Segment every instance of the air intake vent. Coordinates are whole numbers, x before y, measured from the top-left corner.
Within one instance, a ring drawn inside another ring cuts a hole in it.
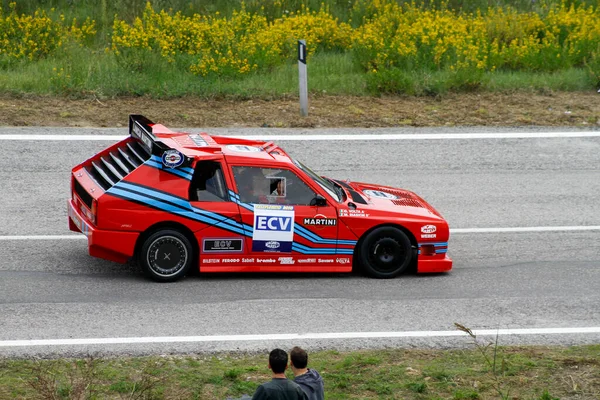
[[[135,141],[131,141],[120,147],[112,150],[111,152],[91,161],[91,166],[86,167],[87,171],[97,184],[106,191],[150,158],[150,155]]]
[[[74,188],[75,192],[77,195],[90,210],[92,207],[93,198],[92,197],[83,187],[77,180],[74,180]]]
[[[401,198],[408,198],[412,199],[414,198],[410,192],[406,191],[397,190],[388,188],[386,188],[381,190],[388,193],[393,194]]]
[[[398,206],[421,207],[423,207],[423,205],[418,201],[414,199],[404,198],[403,198],[401,199],[392,200],[392,203]]]
[[[353,201],[360,204],[367,204],[367,201],[357,192],[351,189],[349,189],[349,192]]]

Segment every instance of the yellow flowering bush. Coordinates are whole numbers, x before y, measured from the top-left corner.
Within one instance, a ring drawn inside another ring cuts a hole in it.
[[[55,19],[51,18],[45,11],[38,10],[32,15],[18,15],[15,10],[17,3],[10,3],[10,12],[5,14],[0,6],[0,57],[10,60],[16,60],[23,59],[34,60],[47,55],[64,45],[69,39],[81,43],[86,39],[95,35],[94,21],[87,20],[79,26],[74,18],[70,24],[66,22],[64,16],[60,15]]]
[[[485,13],[461,14],[445,9],[427,9],[411,4],[401,6],[392,1],[379,0],[372,2],[370,10],[374,15],[365,21],[354,33],[353,51],[359,63],[368,71],[376,71],[382,68],[472,70],[493,71],[499,68],[533,70],[554,70],[574,66],[581,66],[597,47],[600,40],[600,13],[597,8],[571,5],[550,6],[544,16],[536,13],[520,13],[510,8],[490,8]]]
[[[178,56],[194,56],[190,69],[193,73],[205,76],[209,74],[229,75],[244,74],[262,68],[267,68],[296,57],[295,47],[297,39],[306,39],[309,44],[310,55],[318,49],[330,50],[335,49],[347,50],[352,45],[352,29],[348,24],[340,22],[330,14],[324,6],[318,11],[311,11],[304,7],[297,13],[291,13],[271,21],[259,14],[251,14],[243,8],[234,12],[230,18],[223,17],[218,14],[207,16],[195,15],[188,17],[179,12],[172,14],[165,11],[156,12],[148,2],[142,18],[136,18],[131,25],[119,18],[114,21],[111,49],[118,56],[133,49],[142,49],[156,53],[170,62],[175,62]]]
[[[438,7],[418,5],[414,2],[400,5],[394,0],[353,0],[348,2],[348,15],[358,17],[342,23],[324,3],[318,10],[303,6],[297,9],[288,10],[297,1],[279,0],[264,4],[257,0],[251,2],[253,12],[248,11],[242,2],[239,9],[224,16],[218,12],[204,15],[154,9],[148,2],[140,16],[126,20],[117,16],[113,21],[110,45],[105,49],[130,70],[152,69],[151,64],[186,69],[199,76],[215,75],[240,76],[259,70],[270,68],[295,59],[297,39],[306,39],[310,56],[319,51],[351,52],[357,63],[370,75],[398,69],[408,73],[415,71],[445,71],[466,77],[500,69],[507,70],[550,71],[573,67],[596,68],[600,63],[600,12],[597,5],[576,5],[567,0],[549,5],[542,0],[536,7],[540,12],[521,12],[509,7],[494,7],[469,13],[452,10],[443,4]],[[0,6],[0,61],[25,59],[34,60],[47,55],[71,41],[82,44],[96,35],[95,23],[89,19],[79,25],[76,20],[66,21],[62,14],[37,10],[31,15],[18,15],[14,2],[6,10]]]

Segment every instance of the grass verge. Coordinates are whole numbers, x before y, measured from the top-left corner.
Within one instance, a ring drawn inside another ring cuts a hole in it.
[[[493,371],[480,350],[382,350],[347,352],[329,351],[310,353],[310,366],[318,370],[324,378],[327,399],[473,399],[498,398],[499,393],[507,394],[507,398],[548,400],[560,398],[595,399],[600,398],[600,345],[569,347],[496,347],[497,365]],[[135,358],[43,360],[0,360],[0,398],[104,399],[137,398],[171,399],[175,398],[198,399],[222,399],[253,393],[259,384],[269,379],[265,355],[222,354],[210,356],[170,356]]]
[[[0,92],[16,96],[31,94],[54,95],[76,98],[112,98],[120,96],[149,96],[153,98],[169,98],[192,96],[204,99],[224,98],[229,99],[267,99],[297,97],[298,89],[297,64],[285,64],[267,71],[237,78],[219,77],[198,77],[185,69],[169,63],[158,56],[124,64],[112,54],[72,45],[63,53],[32,63],[24,62],[9,69],[0,69]],[[308,66],[308,77],[309,91],[313,94],[365,96],[382,94],[428,96],[438,96],[450,93],[479,92],[507,93],[517,91],[521,92],[588,91],[595,87],[598,77],[591,73],[589,68],[574,68],[553,72],[501,72],[479,73],[440,71],[436,72],[389,70],[366,74],[354,63],[350,53],[322,53],[314,56]]]

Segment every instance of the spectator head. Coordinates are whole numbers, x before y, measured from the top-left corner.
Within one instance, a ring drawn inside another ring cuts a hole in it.
[[[283,350],[278,348],[271,351],[269,357],[269,365],[273,373],[277,374],[284,373],[287,366],[288,361],[288,357],[287,353]]]
[[[303,369],[307,367],[308,360],[308,356],[307,352],[303,349],[299,347],[296,346],[291,350],[290,355],[290,359],[293,366],[297,369]]]

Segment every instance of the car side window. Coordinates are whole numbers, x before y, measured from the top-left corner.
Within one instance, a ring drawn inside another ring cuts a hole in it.
[[[284,169],[234,166],[236,167],[232,167],[241,202],[263,204],[310,205],[311,200],[315,197],[314,191],[307,186],[294,172]]]
[[[225,201],[229,201],[229,197],[227,193],[227,188],[221,165],[218,161],[199,161],[196,165],[190,186],[189,195],[190,201],[220,202]]]

